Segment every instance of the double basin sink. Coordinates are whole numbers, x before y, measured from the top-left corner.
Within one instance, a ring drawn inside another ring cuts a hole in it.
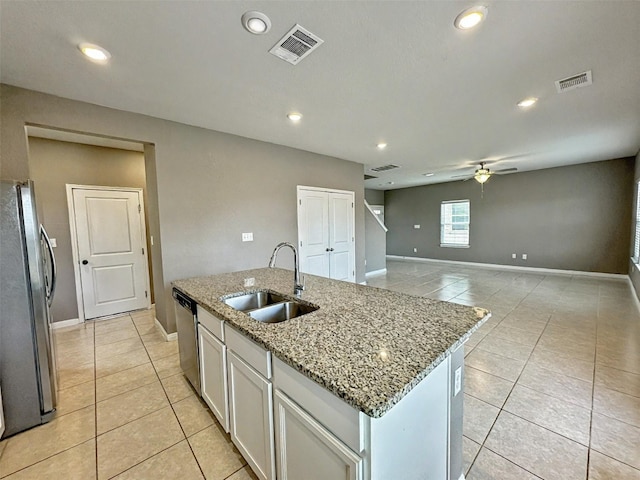
[[[277,323],[315,311],[318,307],[286,298],[276,293],[262,291],[231,297],[223,300],[224,303],[237,310],[244,312],[257,321],[265,323]]]

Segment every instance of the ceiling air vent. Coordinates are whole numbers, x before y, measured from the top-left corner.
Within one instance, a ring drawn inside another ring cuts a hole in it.
[[[587,71],[582,73],[563,79],[555,81],[555,83],[558,93],[562,93],[571,90],[587,86],[592,85],[592,71]]]
[[[294,65],[309,54],[324,42],[323,40],[299,25],[297,23],[270,51],[270,53]]]
[[[397,165],[391,164],[387,164],[389,165],[386,165],[374,168],[371,168],[371,171],[380,172],[386,171],[398,168],[400,167]]]

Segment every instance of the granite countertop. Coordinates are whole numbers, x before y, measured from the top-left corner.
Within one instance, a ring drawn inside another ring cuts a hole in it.
[[[298,297],[293,296],[293,271],[276,268],[264,268],[231,273],[177,280],[172,284],[210,312],[222,318],[285,362],[357,409],[372,417],[381,417],[426,376],[453,350],[457,348],[490,315],[488,310],[403,294],[382,289],[305,274],[305,291]],[[228,306],[220,299],[246,293],[269,290],[318,306],[319,310],[280,323],[268,324],[255,321],[246,314]],[[246,278],[256,279],[252,287],[244,287]]]

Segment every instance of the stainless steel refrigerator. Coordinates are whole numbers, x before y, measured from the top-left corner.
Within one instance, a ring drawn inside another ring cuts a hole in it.
[[[0,383],[5,423],[3,438],[48,421],[54,413],[56,404],[56,380],[55,359],[49,309],[55,289],[55,261],[52,248],[45,230],[38,222],[32,182],[19,183],[1,181],[0,186]]]

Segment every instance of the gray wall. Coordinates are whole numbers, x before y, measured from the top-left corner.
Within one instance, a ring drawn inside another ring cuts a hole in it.
[[[385,221],[389,231],[387,235],[387,253],[395,255],[485,263],[624,274],[628,273],[631,207],[633,192],[634,157],[493,177],[485,184],[483,199],[479,183],[472,180],[385,191]],[[439,247],[440,205],[443,200],[469,199],[471,203],[470,249]],[[512,260],[511,253],[518,253],[518,260]],[[522,253],[528,254],[528,260],[521,260]],[[421,224],[421,229],[414,229],[413,224]]]
[[[631,258],[629,258],[629,276],[638,298],[640,298],[640,272],[639,267],[634,264]],[[630,239],[629,257],[633,256],[634,239],[635,233],[632,228],[635,226],[636,210],[636,205],[635,196],[633,197],[631,203],[631,210],[632,208],[631,220],[632,230]],[[636,192],[636,186],[640,180],[640,150],[636,156],[635,162],[634,183],[634,196]]]
[[[46,227],[50,236],[56,238],[57,244],[55,251],[58,270],[58,280],[55,297],[52,306],[52,316],[54,321],[61,321],[78,317],[69,223],[66,184],[112,186],[142,188],[144,197],[145,217],[147,217],[147,199],[144,193],[146,184],[144,158],[144,153],[29,137],[29,161],[30,177],[35,183],[36,199],[41,223]],[[147,231],[149,227],[147,219]]]
[[[377,220],[375,215],[365,208],[365,241],[366,263],[366,273],[386,269],[386,233]]]
[[[170,282],[175,279],[266,266],[273,248],[279,241],[297,241],[296,184],[354,191],[356,200],[356,280],[364,281],[364,208],[363,165],[352,162],[128,112],[106,108],[9,86],[2,84],[1,95],[0,155],[1,161],[0,179],[23,179],[29,176],[27,144],[24,128],[26,123],[137,141],[154,146],[144,150],[149,194],[150,234],[160,242],[161,248],[152,248],[156,309],[156,315],[169,333],[176,330],[170,294]],[[241,232],[253,232],[255,242],[241,243]],[[292,263],[283,258],[282,265]]]
[[[384,205],[384,190],[379,190],[365,189],[365,200],[371,205]]]

